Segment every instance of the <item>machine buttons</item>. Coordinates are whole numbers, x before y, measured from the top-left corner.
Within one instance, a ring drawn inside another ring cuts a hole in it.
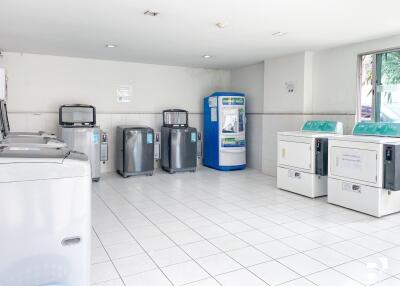
[[[317,152],[321,152],[321,141],[318,137],[318,139],[316,139],[316,150]]]
[[[391,147],[387,147],[386,150],[385,155],[386,161],[392,161],[392,149]]]

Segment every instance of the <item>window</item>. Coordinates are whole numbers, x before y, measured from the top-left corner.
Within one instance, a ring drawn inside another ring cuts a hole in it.
[[[400,122],[400,50],[394,50],[360,56],[360,99],[359,118],[363,121],[390,122]]]

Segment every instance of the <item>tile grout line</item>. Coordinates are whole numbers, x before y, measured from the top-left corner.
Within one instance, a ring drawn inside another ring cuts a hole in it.
[[[187,255],[204,271],[219,284],[221,285],[214,277],[213,275],[212,275],[205,269],[192,257],[173,240],[165,233],[154,223],[145,215],[130,202],[122,194],[115,190],[113,186],[111,185],[110,187],[130,205],[135,208],[138,212],[151,222],[155,227],[159,229],[159,231],[169,238],[175,245],[177,247]],[[155,264],[171,283],[172,285],[176,285],[172,283],[172,282],[162,270],[162,269],[153,259],[149,253],[145,250],[146,254],[152,259]],[[129,233],[133,236],[134,236],[130,231],[130,230],[125,227],[125,224],[124,226]],[[193,281],[189,283],[193,283],[198,281]],[[205,279],[200,279],[202,280],[197,280],[200,281]],[[120,222],[123,224],[122,220]],[[119,218],[116,219],[120,220]],[[140,243],[139,241],[136,242]],[[143,249],[145,249],[144,246]],[[162,250],[164,249],[159,249]],[[168,267],[170,266],[165,266]]]
[[[308,275],[307,276],[320,272],[330,269],[337,271],[336,269],[333,269],[343,264],[336,265],[334,267],[330,267],[322,262],[315,259],[309,256],[305,253],[296,249],[293,250],[298,251],[298,253],[286,256],[285,257],[286,257],[298,254],[300,253],[305,255],[311,259],[320,263],[328,267],[329,268],[323,269],[325,270],[315,272]],[[288,268],[301,277],[307,278],[304,276],[298,273],[289,267],[283,264],[277,259],[275,259],[271,257],[273,260]],[[350,263],[351,262],[356,261],[358,260],[351,257],[348,257],[352,260],[342,264]],[[309,238],[303,236],[303,234],[296,233],[296,234],[292,236],[299,236],[309,239]],[[322,246],[317,248],[325,247],[324,246],[329,248],[336,252],[337,252],[337,251],[329,247],[329,245],[319,245]],[[346,276],[350,279],[354,281],[356,281],[356,280],[339,271],[341,274]],[[293,249],[291,246],[281,241],[281,239],[279,239],[280,242],[284,244]],[[190,209],[192,209],[186,205],[184,203],[177,201]],[[321,230],[326,231],[323,229],[321,229],[314,226],[311,226],[319,230]],[[360,232],[360,234],[365,235],[363,236],[367,235],[367,234]],[[352,239],[346,239],[341,242],[345,241],[350,240]],[[223,228],[221,225],[217,224],[218,226]],[[375,252],[374,254],[370,254],[373,255],[380,252]],[[374,250],[367,248],[365,248],[373,251],[375,251]],[[280,259],[285,258],[283,257],[278,258]],[[228,254],[224,252],[225,254],[229,256]],[[207,202],[203,202],[206,204],[207,204]],[[165,208],[160,207],[165,210]],[[166,195],[169,197],[171,196]],[[236,219],[239,220],[240,222],[240,219]],[[341,255],[342,253],[339,252]],[[230,233],[229,230],[228,233]],[[248,268],[246,267],[245,267],[246,269]],[[157,204],[159,205],[158,202]],[[195,209],[194,211],[196,212]],[[215,224],[213,221],[212,222]],[[347,223],[343,224],[344,225]],[[312,232],[314,231],[309,231]],[[234,234],[233,235],[236,237]],[[209,242],[211,243],[210,240]],[[218,248],[217,245],[216,247]],[[251,272],[249,269],[248,270]],[[254,274],[253,271],[252,273]],[[172,199],[174,199],[173,197]],[[202,201],[201,199],[200,201]],[[224,212],[223,210],[222,212]],[[339,211],[338,213],[340,213]],[[256,216],[258,216],[257,214]],[[261,218],[263,218],[262,216]],[[290,237],[292,237],[291,235]],[[277,240],[276,238],[275,240]],[[340,243],[339,241],[338,243]],[[251,246],[253,246],[252,244]],[[312,250],[311,248],[310,250]],[[309,251],[308,249],[307,251]],[[344,256],[346,256],[345,254]],[[369,254],[368,256],[370,256]],[[367,257],[366,255],[365,257]],[[285,281],[284,283],[286,283]],[[361,219],[360,220],[361,222]]]
[[[177,202],[182,205],[187,206],[186,204],[176,200],[176,198],[172,197],[169,196],[169,197]],[[160,207],[159,203],[155,202],[153,198],[150,198],[151,201],[155,203],[162,209],[167,210],[165,209],[166,208]],[[209,220],[211,219],[205,218],[210,221],[214,224],[220,227],[222,226],[218,224],[213,221]],[[314,226],[312,226],[318,230],[326,231],[325,229],[321,229],[317,227]],[[179,219],[174,215],[172,215],[176,218],[182,223],[184,223],[186,226],[187,224]],[[364,236],[369,236],[369,234],[365,234],[367,233],[359,232]],[[380,228],[382,229],[377,230],[377,232],[385,230],[385,228]],[[321,247],[329,247],[329,245],[321,245]],[[294,235],[298,235],[304,237],[303,235],[301,234],[297,233]],[[232,217],[238,221],[240,221],[240,219],[234,217]],[[236,237],[234,234],[229,231],[227,232]],[[256,230],[258,230],[260,229],[256,229],[252,226],[250,227]],[[350,258],[354,260],[351,261],[357,261],[357,259]],[[197,200],[202,201],[202,200],[197,197]],[[258,215],[255,216],[263,218],[265,218]],[[199,215],[204,218],[204,216],[203,214]],[[233,204],[232,202],[228,202],[229,204]],[[341,225],[345,225],[348,223],[345,223]],[[189,229],[193,230],[190,226]],[[170,237],[168,236],[170,235],[166,234],[167,237]],[[217,207],[213,206],[211,207],[215,208]],[[346,240],[351,240],[351,238],[350,238]],[[204,240],[208,241],[208,239],[206,239]],[[302,277],[306,277],[301,275],[300,275]],[[277,240],[281,240],[279,239],[274,239]],[[169,212],[170,213],[168,209],[167,212]],[[159,227],[155,224],[157,227],[157,228]],[[337,251],[333,249],[333,250],[337,252]],[[226,254],[224,251],[222,252]],[[149,198],[148,196],[145,197]],[[194,212],[198,213],[197,211]],[[379,253],[379,250],[378,252],[375,253]],[[119,192],[118,192],[116,193],[121,193]],[[146,218],[148,218],[147,215]],[[351,226],[350,229],[352,229]],[[388,228],[386,229],[391,229],[389,228]],[[310,239],[306,237],[305,238]],[[254,246],[252,245],[251,245],[249,246]],[[313,259],[312,256],[311,259]],[[130,201],[129,202],[131,205]],[[342,274],[344,275],[343,272]],[[141,192],[140,190],[139,192]],[[191,209],[190,207],[189,209]],[[223,210],[222,212],[224,212]],[[163,231],[162,233],[164,233]],[[345,241],[344,239],[343,241]],[[394,247],[396,247],[395,245]],[[367,247],[366,249],[368,249]],[[373,251],[375,251],[374,249]],[[360,257],[359,259],[361,259]],[[323,262],[322,264],[324,264]],[[336,265],[335,267],[337,267]],[[329,267],[328,269],[330,269]],[[126,201],[126,198],[125,199]],[[361,219],[360,220],[361,222]],[[247,245],[247,242],[246,243]]]
[[[163,274],[166,278],[171,284],[172,285],[174,285],[161,269],[159,268],[157,263],[154,260],[148,253],[147,251],[142,245],[131,233],[122,222],[119,217],[116,216],[114,212],[108,205],[100,195],[96,193],[96,194],[99,198],[105,205],[119,222],[125,229],[125,231],[127,231],[133,239],[142,249],[145,254],[151,259],[154,264]],[[110,256],[110,259],[112,262],[118,274],[121,278],[123,284],[126,286],[125,282],[115,265],[113,261]],[[135,275],[131,275],[129,276],[134,276],[139,274],[151,271],[152,270],[147,270],[149,271],[145,271],[138,273],[136,273]],[[101,241],[100,237],[99,240]]]
[[[124,286],[126,286],[125,282],[123,281],[122,277],[118,271],[116,267],[109,254],[105,248],[103,243],[98,235],[98,234],[94,228],[95,227],[92,227],[93,231],[97,237],[104,250],[109,258],[115,270]],[[108,280],[111,281],[113,280]]]
[[[232,259],[244,268],[241,269],[246,269],[251,273],[264,282],[268,285],[268,283],[249,269],[233,258],[223,250],[218,247],[218,246],[214,245],[211,241],[204,237],[194,229],[189,226],[188,225],[173,214],[172,214],[167,210],[161,206],[160,207],[159,203],[151,199],[155,204],[156,204],[162,209],[169,213],[173,216],[180,222],[188,226],[190,230],[194,231],[196,233],[202,237],[209,243],[211,244],[218,249],[223,253]],[[261,251],[255,247],[251,244],[249,244],[245,241],[244,241],[239,237],[237,237],[233,234],[228,231],[226,231],[230,234],[248,245],[248,246],[245,247],[250,247],[254,248],[259,251]],[[240,270],[238,269],[231,271],[224,273],[222,273],[215,276],[217,276],[233,272]],[[208,218],[203,216],[204,215],[200,214],[199,215],[207,220],[211,221],[214,225],[215,223]],[[271,257],[270,258],[278,263],[279,263],[284,266],[283,264],[276,260]],[[302,277],[302,275],[294,271],[293,272],[295,273],[301,277]],[[197,211],[192,209],[189,206],[188,209],[190,209],[196,212],[197,214]],[[220,228],[224,228],[222,226],[218,225]],[[187,207],[186,205],[180,202],[183,205]],[[259,264],[262,264],[267,262],[263,262]],[[254,265],[250,267],[257,266],[255,265]],[[164,235],[168,236],[170,238],[167,234]],[[171,199],[175,200],[174,198]],[[121,196],[123,196],[122,193]],[[219,237],[214,237],[217,238]]]
[[[238,263],[245,269],[246,269],[254,275],[263,281],[268,284],[268,283],[249,269],[241,264],[224,251],[207,239],[205,238],[206,242],[207,241],[219,249],[222,250],[223,253],[227,255],[233,259]],[[289,269],[301,277],[306,277],[287,266],[283,264],[277,259],[275,259],[267,255],[268,257],[272,258],[272,261],[274,261]],[[278,258],[280,259],[301,253],[305,255],[307,254],[305,254],[298,250],[291,247],[292,246],[287,245],[288,247],[293,249],[299,253],[297,253]],[[243,239],[237,237],[233,234],[228,231],[230,234],[241,240],[247,244],[249,244],[247,242],[242,240]],[[192,209],[184,204],[185,203],[179,202],[183,205],[196,212],[198,211]],[[166,209],[159,205],[159,203],[155,202],[160,208],[165,210]],[[250,246],[254,248],[259,251],[260,251],[258,248],[251,244]],[[314,259],[314,258],[308,256],[308,255],[306,256],[320,263],[322,262],[319,261]],[[292,236],[300,236],[304,237],[300,234],[296,233],[296,234]],[[251,266],[251,267],[262,264],[266,263],[267,262],[262,262],[262,263]],[[185,224],[186,225],[187,224],[183,222],[178,218],[176,217],[180,222]],[[203,215],[199,215],[208,220],[211,220],[206,217],[203,217]],[[197,233],[196,230],[192,229],[189,225],[189,228]],[[218,225],[216,225],[222,228],[224,228],[222,226]],[[323,270],[323,271],[329,269],[329,265],[328,268]],[[317,273],[316,271],[315,273],[312,273],[309,275]],[[355,280],[350,277],[349,278],[353,280]],[[278,239],[274,239],[273,241],[277,240]],[[215,224],[212,220],[211,222]],[[282,242],[282,243],[286,245],[286,244]],[[206,202],[203,203],[207,204]],[[165,211],[169,212],[168,210]],[[326,266],[324,263],[321,264],[323,264]],[[299,278],[298,276],[297,279]]]

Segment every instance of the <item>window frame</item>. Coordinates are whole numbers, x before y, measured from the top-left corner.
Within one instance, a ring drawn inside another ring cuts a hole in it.
[[[357,122],[363,121],[361,116],[362,116],[361,96],[362,96],[361,92],[362,72],[362,57],[368,55],[373,55],[373,64],[372,69],[373,67],[372,75],[373,73],[372,96],[372,102],[371,106],[372,110],[371,118],[371,122],[377,122],[376,106],[377,100],[376,96],[377,84],[377,69],[376,65],[377,61],[377,55],[396,51],[400,52],[400,47],[395,48],[391,48],[385,49],[366,52],[358,54],[357,61],[357,99],[356,118]]]

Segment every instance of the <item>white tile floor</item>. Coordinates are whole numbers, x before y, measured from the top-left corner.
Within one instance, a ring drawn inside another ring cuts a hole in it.
[[[400,285],[400,214],[378,219],[339,207],[327,204],[325,198],[313,200],[275,188],[275,179],[253,170],[238,172],[219,172],[204,168],[197,172],[172,175],[159,171],[152,177],[135,177],[124,179],[115,174],[106,174],[100,183],[94,183],[93,210],[92,284],[99,286],[218,286],[241,286],[276,285],[295,286],[322,285],[342,286],[347,285]]]

